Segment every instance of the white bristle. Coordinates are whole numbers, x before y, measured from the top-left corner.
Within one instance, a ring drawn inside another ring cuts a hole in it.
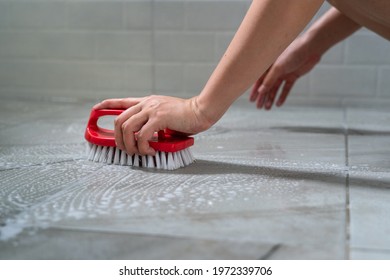
[[[155,168],[156,166],[154,162],[154,157],[150,155],[148,155],[147,158],[147,167],[150,168]]]
[[[174,155],[174,160],[175,162],[174,166],[175,164],[175,169],[177,169],[181,167],[180,157],[179,157],[177,152],[175,152]]]
[[[93,161],[98,162],[100,156],[102,151],[102,146],[97,146],[95,154]]]
[[[168,170],[172,170],[175,169],[173,154],[174,153],[168,153],[167,156],[167,168]]]
[[[180,167],[184,167],[184,165],[185,167],[184,162],[181,155],[180,151],[179,151],[175,153],[176,155],[176,157],[178,160]]]
[[[101,162],[106,162],[107,158],[108,148],[107,146],[103,146],[103,148],[100,156],[98,161]]]
[[[174,170],[186,166],[190,164],[195,160],[191,151],[189,148],[173,153],[169,152],[165,152],[157,151],[155,156],[147,156],[135,155],[131,156],[115,147],[111,147],[101,146],[90,144],[88,147],[89,149],[87,154],[88,160],[110,164],[129,166],[161,169],[166,170]]]
[[[115,151],[115,147],[109,147],[107,157],[106,163],[110,164],[114,163],[112,162],[114,155]]]
[[[113,164],[118,165],[120,162],[120,151],[121,153],[120,149],[117,149],[116,147],[115,152]]]
[[[140,158],[139,157],[141,156],[138,155],[134,155],[134,159],[133,166],[138,167],[140,166],[139,162],[140,164]]]
[[[142,165],[140,166],[145,167],[147,166],[147,157],[143,155],[142,157],[141,155],[141,161]]]
[[[163,169],[167,169],[167,156],[165,152],[161,152],[161,168]]]
[[[121,165],[126,165],[127,163],[127,153],[125,151],[121,151],[120,164]]]
[[[88,160],[93,161],[97,147],[96,145],[93,145],[89,154],[88,159]]]
[[[158,169],[161,169],[161,161],[160,152],[157,151],[155,155],[156,166],[154,166]]]

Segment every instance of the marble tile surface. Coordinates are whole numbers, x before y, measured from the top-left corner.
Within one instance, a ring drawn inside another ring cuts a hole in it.
[[[91,103],[40,102],[28,100],[20,101],[10,99],[0,104],[0,259],[82,259],[86,258],[107,259],[195,259],[322,259],[371,258],[369,254],[358,253],[364,250],[389,250],[387,214],[390,209],[387,205],[389,170],[386,147],[386,126],[375,126],[376,121],[387,120],[388,114],[373,109],[290,106],[268,112],[256,110],[252,104],[239,100],[213,128],[195,137],[194,153],[197,161],[188,167],[173,171],[161,171],[100,164],[87,161],[85,157],[86,146],[83,135]],[[364,114],[371,118],[373,126],[363,123]],[[375,149],[371,149],[365,143],[366,137]],[[367,131],[362,136],[358,129]],[[122,248],[125,241],[128,247]]]

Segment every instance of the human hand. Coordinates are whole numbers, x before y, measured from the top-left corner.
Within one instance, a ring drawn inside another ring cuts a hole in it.
[[[147,96],[149,97],[137,98],[107,99],[94,106],[93,109],[124,109],[126,110],[115,119],[115,139],[117,147],[121,150],[125,150],[130,155],[136,154],[145,155],[155,155],[154,149],[150,147],[148,140],[152,139],[154,133],[167,128],[172,130],[191,135],[206,130],[210,126],[198,109],[196,97],[191,99],[183,99],[166,96]],[[137,131],[137,137],[134,135]]]
[[[273,105],[280,88],[282,87],[278,98],[276,104],[279,107],[283,105],[293,86],[297,79],[308,72],[320,61],[321,55],[310,51],[303,37],[300,37],[295,40],[278,58],[269,68],[257,81],[253,87],[250,96],[250,102],[256,102],[256,106],[260,109],[264,107],[267,110],[271,109]]]

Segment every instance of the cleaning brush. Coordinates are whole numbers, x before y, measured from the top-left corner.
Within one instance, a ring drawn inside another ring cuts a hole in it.
[[[156,152],[155,156],[145,155],[129,155],[124,151],[116,147],[115,139],[113,130],[102,128],[98,126],[98,118],[110,115],[119,115],[125,110],[117,109],[103,109],[101,110],[92,110],[85,133],[85,139],[89,142],[88,155],[88,160],[110,164],[123,165],[138,167],[142,167],[172,170],[189,165],[195,160],[190,148],[194,143],[194,139],[175,132],[168,129],[163,131],[156,132],[153,137],[149,142],[150,145]]]

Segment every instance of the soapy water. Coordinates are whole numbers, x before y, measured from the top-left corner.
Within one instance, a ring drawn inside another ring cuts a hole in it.
[[[307,181],[326,179],[327,176],[339,177],[342,184],[346,169],[342,166],[321,164],[298,163],[286,161],[271,162],[266,160],[250,159],[208,154],[198,156],[198,162],[186,168],[176,171],[164,172],[100,164],[83,160],[76,160],[50,164],[11,169],[1,171],[2,179],[0,209],[0,221],[3,225],[0,229],[0,240],[7,240],[15,237],[26,229],[51,227],[65,222],[99,218],[114,219],[118,217],[146,217],[172,215],[200,215],[204,213],[222,213],[234,209],[238,211],[253,210],[261,203],[263,207],[286,207],[307,204],[314,192],[317,194],[322,192],[328,195],[329,187],[310,186]]]

